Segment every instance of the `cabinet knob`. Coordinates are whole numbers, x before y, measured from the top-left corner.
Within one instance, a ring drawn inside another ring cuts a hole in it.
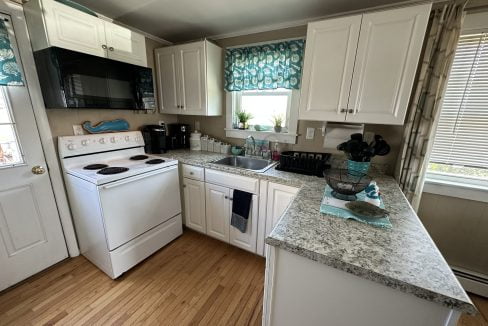
[[[346,111],[346,109],[345,108],[341,108],[340,111],[341,113],[345,113]]]
[[[232,201],[233,199],[234,198],[230,198],[228,199]]]
[[[193,175],[194,175],[194,172],[191,172],[188,174]]]
[[[228,199],[228,196],[224,196],[225,199]]]
[[[107,48],[110,50],[108,51],[114,51],[114,48],[112,47]]]
[[[186,188],[186,185],[183,185],[183,188]]]
[[[349,109],[348,112],[349,113],[351,114],[355,112],[354,111],[353,109]]]
[[[103,44],[102,47],[102,49],[107,49],[107,45]]]

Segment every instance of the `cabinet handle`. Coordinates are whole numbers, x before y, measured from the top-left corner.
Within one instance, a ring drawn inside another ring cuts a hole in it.
[[[102,46],[102,49],[107,49],[107,47],[104,43]]]
[[[224,199],[228,199],[228,196],[224,196]]]
[[[232,199],[234,198],[229,198],[230,201],[234,200]]]
[[[114,48],[112,47],[107,48],[110,50],[108,51],[114,51]]]
[[[353,114],[354,112],[354,110],[353,109],[349,109],[348,112],[348,113]]]
[[[346,109],[345,108],[341,108],[340,111],[341,113],[345,113],[346,111]]]

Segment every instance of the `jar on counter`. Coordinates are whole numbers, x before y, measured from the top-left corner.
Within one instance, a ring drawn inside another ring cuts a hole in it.
[[[197,151],[201,151],[201,133],[197,132],[199,131],[193,131],[195,132],[191,133],[190,140],[190,150]]]
[[[231,148],[230,144],[226,144],[222,143],[221,146],[221,151],[219,151],[223,154],[230,154],[230,148]]]
[[[204,151],[208,151],[208,143],[209,137],[206,135],[205,135],[201,137],[201,150]]]
[[[214,147],[215,139],[213,138],[209,138],[208,140],[208,144],[207,151],[212,152],[214,151]]]
[[[221,151],[221,147],[222,143],[219,141],[215,141],[213,145],[213,152],[218,153],[222,152]]]

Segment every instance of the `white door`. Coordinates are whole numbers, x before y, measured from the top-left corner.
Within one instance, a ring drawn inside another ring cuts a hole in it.
[[[361,23],[361,15],[327,20],[308,24],[305,56],[300,105],[299,118],[306,120],[335,121],[344,121],[347,107],[357,45]]]
[[[185,218],[186,226],[194,230],[199,232],[206,233],[206,225],[205,202],[205,186],[204,182],[190,179],[188,178],[183,178],[183,194],[184,198]]]
[[[158,93],[161,113],[178,114],[180,113],[179,91],[178,76],[178,64],[177,62],[178,58],[177,53],[173,47],[169,47],[155,50],[156,69]]]
[[[206,189],[206,233],[210,236],[225,242],[229,242],[229,233],[230,211],[230,201],[229,199],[230,189],[228,188],[212,184],[206,183],[205,187]]]
[[[132,64],[147,67],[147,59],[145,41],[145,37],[126,28],[109,22],[104,22],[106,39],[106,44],[108,48],[108,58]]]
[[[258,216],[258,196],[253,194],[252,199],[251,207],[248,220],[247,229],[245,233],[243,233],[235,227],[230,226],[229,235],[229,240],[230,244],[251,252],[256,253],[257,236]],[[229,224],[232,215],[232,199],[229,213]]]
[[[378,12],[363,15],[361,30],[350,96],[349,109],[346,120],[352,122],[387,124],[403,124],[419,59],[430,11],[431,4],[416,6]]]
[[[67,257],[67,251],[47,167],[43,153],[30,99],[28,90],[26,86],[0,86],[0,245],[0,291],[52,265]],[[9,19],[6,24],[9,29],[10,39],[15,50],[15,40]],[[21,66],[21,58],[16,50],[17,61]]]
[[[180,94],[182,110],[181,114],[198,115],[206,115],[206,97],[205,82],[206,78],[205,63],[205,49],[204,42],[198,42],[183,45],[178,47],[180,75],[181,80],[180,85],[181,89]]]
[[[268,187],[267,204],[266,221],[266,229],[265,236],[268,236],[271,232],[276,224],[282,216],[289,205],[292,201],[299,189],[292,187],[284,185],[269,182]]]
[[[49,43],[50,45],[84,53],[103,57],[107,56],[104,26],[103,20],[70,7],[55,1],[50,0],[42,2]]]

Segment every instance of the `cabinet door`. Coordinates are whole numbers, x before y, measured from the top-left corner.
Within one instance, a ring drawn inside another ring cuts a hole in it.
[[[268,187],[267,204],[266,223],[266,231],[265,236],[268,236],[271,232],[276,224],[282,216],[289,205],[292,201],[299,189],[292,187],[284,185],[269,182]]]
[[[363,16],[351,91],[348,114],[346,120],[352,122],[388,124],[403,124],[421,50],[430,11],[431,4],[416,6],[367,14]]]
[[[347,107],[357,45],[362,15],[327,20],[308,24],[305,55],[300,104],[299,119],[327,121],[344,121]]]
[[[190,179],[186,178],[183,178],[183,189],[185,216],[186,226],[194,230],[199,232],[206,233],[205,204],[205,186],[204,182]]]
[[[205,46],[204,42],[197,42],[178,46],[178,58],[180,74],[180,105],[183,107],[180,114],[197,115],[206,115],[206,85],[205,54]]]
[[[108,58],[132,64],[143,66],[147,66],[147,59],[145,41],[145,37],[126,28],[109,22],[104,22],[105,28],[106,42],[108,49]]]
[[[157,81],[157,86],[159,98],[160,112],[170,114],[179,114],[181,110],[179,108],[179,97],[178,74],[178,65],[177,61],[178,57],[177,53],[173,47],[168,47],[166,48],[162,48],[155,50],[156,71]]]
[[[206,230],[208,235],[225,242],[229,242],[229,231],[230,211],[229,188],[207,183],[205,184],[206,192]]]
[[[244,234],[236,228],[230,225],[230,244],[241,248],[248,251],[255,253],[256,251],[257,238],[258,212],[258,196],[253,194],[252,199],[251,208],[246,232]],[[230,209],[229,220],[230,221],[232,214],[232,209]],[[231,205],[232,207],[232,200]]]
[[[103,20],[80,11],[55,1],[43,1],[43,6],[45,22],[48,36],[49,45],[97,56],[106,57],[106,50],[102,47],[106,44]]]

